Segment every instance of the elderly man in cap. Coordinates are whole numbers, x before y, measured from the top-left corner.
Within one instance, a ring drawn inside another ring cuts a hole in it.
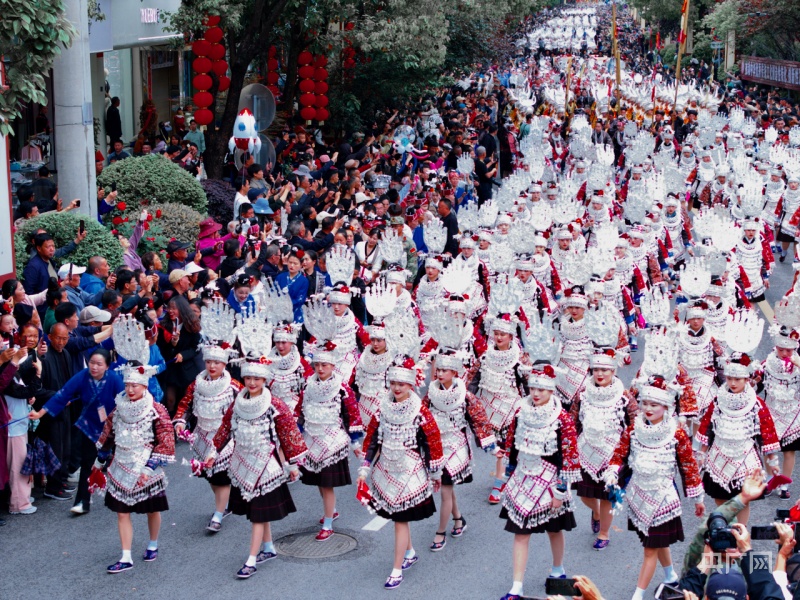
[[[82,290],[80,286],[81,276],[86,272],[86,268],[70,263],[66,263],[59,268],[58,273],[58,278],[67,294],[68,301],[73,303],[77,307],[79,311],[84,309],[88,305],[98,306],[101,302],[104,289],[94,293],[90,293]]]
[[[112,314],[95,306],[88,306],[79,312],[79,318],[80,325],[88,327],[101,327],[109,322],[112,318]]]
[[[192,291],[188,273],[182,269],[175,269],[170,272],[169,277],[169,281],[175,294],[184,296],[190,300],[196,297],[196,292]]]

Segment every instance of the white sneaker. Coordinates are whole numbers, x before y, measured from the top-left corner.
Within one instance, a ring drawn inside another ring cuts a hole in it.
[[[70,509],[70,512],[76,515],[82,515],[88,513],[89,511],[84,508],[82,503],[74,506]]]
[[[31,506],[27,508],[20,511],[10,511],[11,516],[12,515],[28,515],[33,514],[37,512],[37,508],[35,506]]]
[[[75,484],[79,482],[79,476],[80,472],[81,471],[77,470],[68,476],[67,482],[70,483]]]
[[[31,496],[30,498],[29,496],[29,501],[32,505],[35,501],[35,498]]]

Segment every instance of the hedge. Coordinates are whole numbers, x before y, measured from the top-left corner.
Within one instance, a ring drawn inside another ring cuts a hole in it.
[[[207,199],[201,184],[188,171],[159,155],[151,155],[143,157],[133,157],[119,161],[105,168],[98,178],[98,184],[109,192],[112,184],[116,184],[118,195],[117,200],[123,202],[130,208],[139,208],[155,203],[176,203],[188,206],[202,214],[206,213]]]
[[[88,215],[74,211],[52,211],[24,222],[15,235],[15,249],[17,276],[20,280],[29,258],[26,248],[30,234],[41,227],[53,236],[57,248],[65,246],[76,237],[79,227],[79,223],[82,218],[85,224],[86,236],[73,253],[63,257],[62,262],[71,262],[83,266],[87,266],[89,258],[98,255],[105,256],[112,270],[122,264],[123,252],[119,242],[109,230]]]

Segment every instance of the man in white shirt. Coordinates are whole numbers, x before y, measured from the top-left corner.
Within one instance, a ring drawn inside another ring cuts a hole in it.
[[[234,219],[237,219],[239,215],[241,205],[246,202],[250,202],[248,198],[249,184],[249,180],[245,177],[237,176],[234,181],[234,186],[237,190],[234,200]]]

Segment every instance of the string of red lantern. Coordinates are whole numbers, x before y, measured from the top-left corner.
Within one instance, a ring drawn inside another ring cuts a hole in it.
[[[301,107],[300,115],[308,124],[316,118],[316,114],[315,101],[316,101],[314,76],[316,68],[312,65],[314,58],[310,51],[302,51],[298,57],[298,75],[300,79],[298,86],[300,92],[299,103]]]
[[[226,76],[228,65],[224,59],[226,50],[222,42],[225,32],[218,26],[222,19],[217,15],[208,15],[203,23],[206,27],[204,37],[193,42],[192,51],[196,57],[192,63],[192,68],[196,74],[191,82],[197,91],[192,98],[197,109],[193,114],[194,119],[199,125],[204,126],[211,124],[214,118],[214,114],[209,108],[213,103],[214,97],[209,91],[213,85],[213,78],[209,75],[210,71],[217,75],[218,82],[217,91],[222,93],[230,87],[230,78]]]
[[[315,109],[315,119],[322,124],[329,119],[330,114],[327,108],[329,103],[329,99],[327,95],[328,87],[326,80],[328,76],[328,72],[325,68],[327,64],[327,58],[323,55],[319,55],[314,58],[314,88],[315,98],[314,103]]]

